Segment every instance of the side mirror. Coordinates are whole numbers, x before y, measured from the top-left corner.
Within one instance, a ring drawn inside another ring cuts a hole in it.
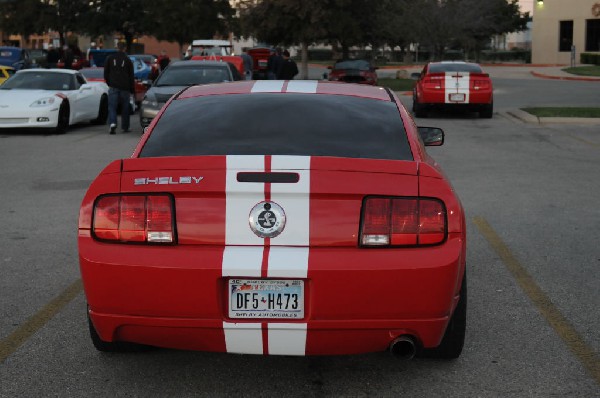
[[[413,80],[419,80],[421,75],[420,73],[411,73],[410,78]]]
[[[444,136],[445,136],[444,132],[441,128],[433,127],[418,127],[418,132],[426,147],[427,146],[439,146],[443,145],[444,141]]]

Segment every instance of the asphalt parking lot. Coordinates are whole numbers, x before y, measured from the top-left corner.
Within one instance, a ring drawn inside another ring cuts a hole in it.
[[[493,119],[478,119],[476,114],[432,113],[428,119],[416,119],[417,125],[442,127],[446,132],[446,145],[428,151],[441,164],[461,198],[467,214],[469,299],[467,341],[461,358],[450,362],[419,359],[402,363],[385,353],[343,357],[309,358],[247,356],[164,350],[135,354],[105,354],[95,351],[89,339],[77,259],[77,219],[80,202],[90,182],[110,160],[129,156],[142,134],[136,116],[132,120],[133,133],[109,135],[107,126],[78,125],[65,135],[0,131],[0,247],[0,397],[43,396],[337,396],[542,397],[555,396],[600,397],[600,246],[600,183],[600,124],[528,124],[506,112],[524,104],[546,105],[551,104],[600,106],[600,82],[547,81],[513,69],[493,72],[497,109]],[[403,102],[410,108],[410,97],[402,96]]]

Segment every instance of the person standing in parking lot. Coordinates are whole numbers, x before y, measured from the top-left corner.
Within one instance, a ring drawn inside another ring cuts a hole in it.
[[[157,62],[161,73],[169,65],[170,61],[170,57],[167,55],[166,50],[162,50],[161,53],[161,55],[157,58]]]
[[[269,80],[276,80],[280,73],[283,62],[283,59],[281,55],[281,48],[271,49],[271,54],[268,59],[267,66],[267,75]]]
[[[117,126],[117,110],[120,103],[121,106],[121,127],[124,132],[130,132],[130,116],[129,103],[130,97],[134,92],[135,86],[133,64],[126,52],[126,44],[123,42],[118,42],[118,52],[108,56],[105,62],[104,72],[104,76],[106,83],[109,87],[108,108],[108,113],[110,128],[109,134],[114,134]]]
[[[281,66],[280,71],[277,77],[280,80],[292,80],[299,73],[296,62],[290,58],[290,54],[288,50],[283,51],[283,61]]]

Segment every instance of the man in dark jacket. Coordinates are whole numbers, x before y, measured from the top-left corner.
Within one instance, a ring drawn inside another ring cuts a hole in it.
[[[283,51],[283,60],[278,77],[279,80],[293,80],[298,73],[299,72],[296,63],[290,58],[290,54],[288,50]]]
[[[122,42],[118,42],[118,52],[107,57],[104,68],[104,76],[106,83],[109,87],[108,105],[109,105],[108,113],[110,128],[110,134],[114,134],[117,126],[117,110],[120,102],[121,108],[121,128],[125,133],[130,131],[130,97],[134,92],[135,88],[133,64],[126,52],[126,44]]]

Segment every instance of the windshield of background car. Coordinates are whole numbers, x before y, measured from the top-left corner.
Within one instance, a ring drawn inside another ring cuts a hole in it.
[[[156,86],[189,86],[199,84],[203,84],[218,83],[232,80],[226,65],[216,66],[197,65],[194,66],[169,67],[158,78],[155,83]]]
[[[483,73],[480,66],[475,64],[447,63],[441,63],[439,64],[431,64],[429,68],[429,73],[457,72]]]
[[[221,155],[283,155],[316,156],[404,160],[413,160],[412,154],[401,117],[395,103],[385,101],[348,96],[297,94],[263,93],[259,94],[215,95],[174,100],[166,109],[151,133],[141,152],[140,157]]]
[[[75,90],[75,83],[72,75],[70,74],[38,71],[35,72],[28,72],[15,74],[0,87],[3,90],[16,89],[51,90],[55,91],[68,90]]]
[[[104,69],[102,68],[99,68],[95,69],[83,69],[79,71],[87,78],[85,79],[100,79],[104,80]]]
[[[346,61],[341,61],[336,63],[334,67],[334,69],[354,69],[366,71],[370,70],[370,66],[368,62],[363,60],[348,60]]]

